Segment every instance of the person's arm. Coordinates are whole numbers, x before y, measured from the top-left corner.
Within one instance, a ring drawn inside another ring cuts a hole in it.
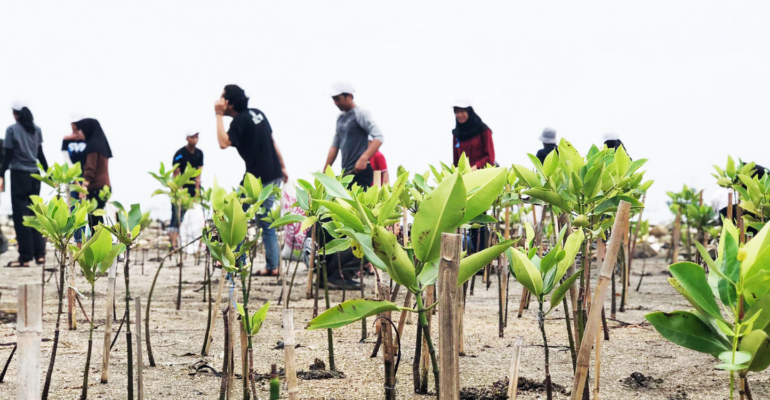
[[[9,167],[10,163],[14,156],[14,149],[12,148],[5,148],[4,151],[4,156],[1,169],[0,172],[0,178],[4,178],[5,174]]]
[[[453,165],[457,166],[461,153],[459,145],[459,140],[453,136],[452,139],[452,143]]]
[[[199,167],[198,170],[200,171],[199,175],[195,177],[195,185],[196,191],[200,191],[201,181],[202,167]]]
[[[283,177],[282,179],[285,184],[288,180],[288,176],[282,155],[282,154],[275,140],[273,140],[275,150],[280,164],[281,170]]]
[[[367,149],[359,158],[355,166],[355,173],[366,169],[366,165],[370,158],[377,152],[384,141],[384,136],[379,128],[375,123],[369,113],[365,111],[360,111],[356,113],[356,121],[367,134],[370,140],[368,143]]]
[[[389,184],[389,174],[387,170],[382,173],[382,178],[381,178],[383,186]]]
[[[43,151],[42,147],[43,146],[39,144],[37,157],[44,170],[47,171],[48,169],[48,164]]]
[[[84,180],[83,185],[86,189],[91,181],[95,178],[97,170],[98,159],[101,153],[96,152],[92,152],[87,154],[85,162],[85,166],[83,172],[83,176]]]
[[[224,116],[224,112],[227,107],[227,101],[221,97],[215,104],[215,108],[217,128],[217,137],[219,145],[221,149],[225,149],[231,146],[231,142],[228,134],[224,127],[223,116]]]
[[[338,147],[331,146],[333,147],[330,147],[325,165],[322,171],[326,171],[326,168],[332,165],[336,159],[338,152]]]

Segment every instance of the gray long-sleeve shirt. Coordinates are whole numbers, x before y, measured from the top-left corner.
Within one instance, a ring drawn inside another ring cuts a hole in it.
[[[35,125],[35,133],[31,134],[24,129],[21,124],[17,123],[7,128],[5,138],[3,145],[4,149],[14,149],[13,158],[10,162],[9,168],[15,170],[19,170],[38,173],[37,161],[38,163],[38,149],[43,141],[41,129]]]
[[[377,140],[384,143],[384,136],[373,120],[370,113],[360,107],[357,106],[352,109],[341,114],[337,120],[336,132],[331,146],[340,149],[342,156],[341,163],[343,171],[352,173],[355,167],[356,162],[366,150],[370,140]]]

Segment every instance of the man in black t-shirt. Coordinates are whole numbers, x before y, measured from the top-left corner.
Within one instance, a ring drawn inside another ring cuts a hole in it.
[[[203,152],[196,147],[199,137],[199,132],[195,131],[188,131],[186,134],[187,145],[178,150],[173,157],[172,165],[176,164],[177,168],[174,172],[175,177],[186,171],[188,164],[193,168],[202,169],[203,165]],[[172,203],[172,214],[169,232],[171,243],[176,246],[179,231],[180,219],[177,215],[177,210],[176,205]],[[195,196],[200,188],[200,182],[201,174],[195,178],[195,183],[185,186],[191,198]],[[185,210],[181,211],[182,217]]]
[[[277,186],[288,180],[288,175],[279,149],[272,136],[272,129],[265,115],[259,109],[248,109],[248,98],[243,90],[236,85],[226,85],[221,97],[215,104],[215,109],[217,124],[217,138],[221,148],[235,147],[245,163],[246,172],[252,174],[266,186],[271,184]],[[265,215],[257,215],[256,222],[261,226],[266,252],[266,270],[257,272],[257,275],[275,276],[279,275],[279,254],[280,250],[275,230],[269,228],[270,224],[262,220]],[[265,210],[271,210],[275,199],[273,195],[262,204]],[[225,130],[223,119],[224,115],[232,117],[229,130]]]
[[[85,136],[74,123],[71,123],[72,133],[68,135],[64,136],[61,149],[64,155],[65,160],[68,164],[73,165],[80,162],[81,172],[81,178],[83,174],[82,172],[85,168],[86,155],[85,151],[86,147],[86,143]],[[83,235],[85,231],[85,228],[79,228],[74,235],[74,241],[79,247],[82,242]],[[70,197],[73,199],[79,199],[79,194],[74,190],[70,192]],[[84,118],[78,117],[76,117],[82,119]]]

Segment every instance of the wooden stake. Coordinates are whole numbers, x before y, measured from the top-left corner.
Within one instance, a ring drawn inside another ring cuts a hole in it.
[[[733,217],[733,194],[731,190],[729,193],[728,191],[728,197],[727,216],[726,214],[727,219],[731,221],[732,223]]]
[[[383,351],[384,372],[385,380],[385,400],[396,400],[396,384],[393,341],[391,325],[391,311],[380,314],[380,332],[382,336],[381,344]],[[390,298],[390,289],[387,283],[379,281],[379,291],[381,298],[386,299]],[[375,170],[375,173],[380,172]]]
[[[679,244],[681,233],[681,215],[682,213],[680,208],[677,213],[674,226],[674,230],[672,234],[673,249],[672,254],[672,263],[677,263],[679,254]],[[727,214],[731,214],[729,210]],[[730,208],[727,209],[730,210]]]
[[[283,323],[283,334],[285,363],[285,376],[287,384],[287,392],[290,400],[298,400],[299,398],[297,378],[296,372],[295,345],[293,318],[293,309],[282,309]]]
[[[222,310],[222,314],[224,323],[224,351],[223,364],[221,376],[220,395],[218,400],[225,400],[229,398],[228,392],[230,384],[228,368],[230,368],[230,350],[229,346],[230,342],[229,318],[229,305],[228,309]]]
[[[229,330],[229,343],[227,347],[230,353],[229,358],[230,364],[228,370],[228,382],[229,382],[227,395],[228,399],[233,398],[233,390],[235,385],[234,360],[235,332],[235,326],[238,322],[235,307],[230,306],[228,309],[228,326],[225,328]]]
[[[105,315],[105,326],[103,344],[103,357],[101,379],[101,383],[107,383],[109,378],[109,365],[113,317],[113,311],[117,265],[117,259],[108,271],[108,282],[107,303]]]
[[[439,400],[458,400],[460,388],[459,373],[459,349],[457,315],[461,301],[461,291],[457,284],[461,247],[461,236],[457,234],[442,233],[442,237],[439,276],[439,317],[440,321],[439,332],[439,355],[440,369],[442,378],[439,383],[438,396]]]
[[[18,350],[17,383],[17,399],[40,399],[41,342],[42,336],[42,303],[41,299],[42,287],[41,283],[18,284],[17,295],[17,346]]]
[[[400,313],[398,325],[398,336],[401,337],[407,317],[410,312],[406,311],[401,311]],[[412,308],[412,301],[413,293],[407,289],[405,297],[404,307]],[[398,348],[396,343],[394,343],[396,349]]]
[[[226,278],[226,272],[223,267],[221,270],[220,277],[216,299],[214,304],[216,308],[221,310],[221,306],[220,306]],[[210,340],[204,344],[203,354],[209,354],[210,345],[213,340],[214,335],[213,333],[215,324],[216,316],[215,312],[211,314],[211,318],[210,325],[212,330],[211,331]],[[210,275],[209,279],[212,279]]]
[[[612,270],[615,266],[624,230],[627,230],[629,217],[630,203],[621,200],[612,231],[613,233],[607,247],[607,251],[596,288],[596,293],[593,298],[578,357],[575,378],[572,393],[572,400],[577,400],[582,398],[585,387],[593,344],[599,332],[601,321],[601,313],[611,277]]]
[[[310,257],[309,258],[308,276],[307,285],[306,298],[309,299],[313,298],[314,269],[316,248],[316,228],[315,224],[311,226],[311,244],[312,244]]]
[[[142,324],[141,301],[141,297],[137,296],[135,299],[136,317],[136,331],[137,337],[136,344],[137,376],[136,374],[138,400],[143,400],[143,375],[142,370],[143,370],[142,347],[142,337],[141,328]]]
[[[75,306],[76,298],[76,294],[74,289],[75,285],[75,278],[74,265],[69,265],[71,266],[66,267],[67,273],[67,279],[68,317],[68,324],[69,330],[77,330],[76,304]]]
[[[249,387],[250,379],[244,379],[249,376],[248,353],[248,337],[244,327],[242,321],[238,322],[240,335],[240,354],[243,380],[242,378],[243,393],[249,393],[250,391]],[[248,395],[244,395],[243,399],[247,399],[250,397]]]
[[[382,186],[382,180],[381,171],[373,171],[373,186],[379,187]]]
[[[600,374],[601,356],[602,336],[597,333],[596,337],[595,346],[595,372],[593,398],[595,400],[600,400]],[[598,329],[602,329],[599,326]]]
[[[509,382],[508,395],[508,399],[515,400],[517,396],[518,379],[520,362],[521,358],[521,350],[523,346],[524,337],[519,336],[516,340],[514,347],[514,351],[512,360],[511,365],[511,369]]]

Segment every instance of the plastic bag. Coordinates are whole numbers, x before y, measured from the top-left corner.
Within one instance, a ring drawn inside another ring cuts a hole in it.
[[[284,234],[284,244],[281,255],[282,259],[292,261],[296,261],[300,256],[306,236],[306,232],[300,230],[302,223],[296,223],[285,226]],[[305,216],[305,212],[299,207],[292,207],[296,202],[296,191],[294,183],[290,180],[283,187],[280,204],[281,216],[291,214],[300,215]]]
[[[182,222],[180,226],[180,241],[181,245],[187,244],[199,237],[205,226],[205,218],[203,210],[199,204],[195,204],[192,208],[188,209],[184,214]],[[203,242],[198,242],[187,247],[183,250],[188,254],[196,254],[198,250],[198,246]]]

